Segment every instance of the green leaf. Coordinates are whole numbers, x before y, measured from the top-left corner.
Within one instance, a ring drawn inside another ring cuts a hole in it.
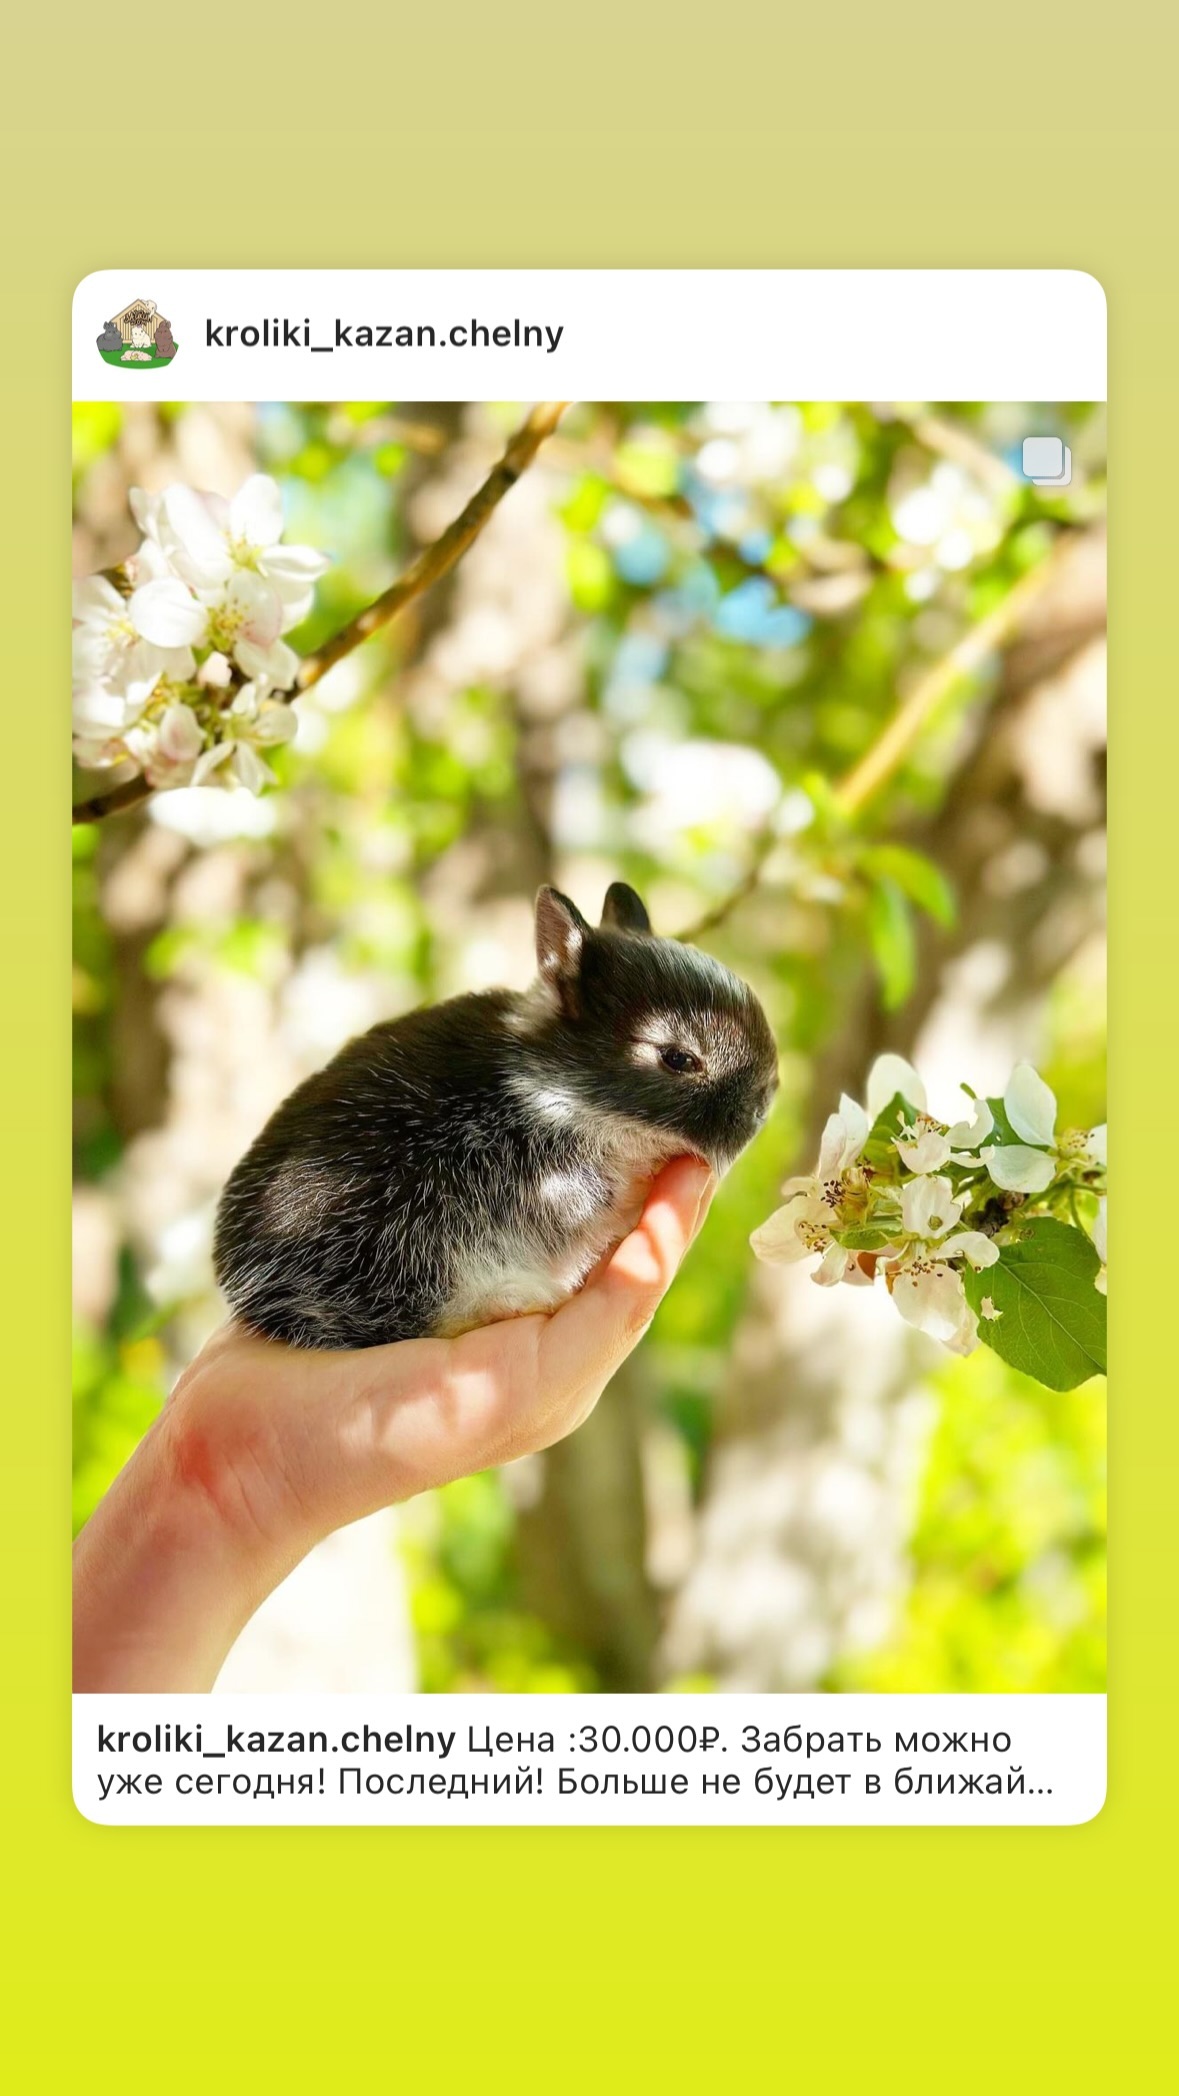
[[[899,1176],[900,1162],[894,1143],[902,1120],[911,1125],[916,1116],[917,1109],[897,1092],[877,1117],[871,1128],[861,1156],[864,1163],[871,1166],[878,1177]]]
[[[855,1226],[834,1233],[842,1247],[851,1252],[867,1252],[878,1251],[895,1242],[902,1233],[899,1223],[891,1230],[879,1226],[863,1225]]]
[[[988,1097],[986,1103],[990,1108],[995,1125],[981,1147],[1023,1145],[1026,1141],[1013,1128],[1007,1116],[1003,1099],[998,1097]]]
[[[978,1272],[967,1270],[962,1278],[968,1301],[977,1314],[987,1296],[1001,1315],[997,1320],[979,1316],[979,1338],[1012,1366],[1054,1390],[1065,1391],[1106,1370],[1106,1298],[1094,1286],[1100,1263],[1095,1247],[1083,1230],[1047,1217],[1032,1222],[1018,1242],[1002,1247],[998,1263]]]
[[[869,892],[867,916],[869,941],[881,982],[885,1009],[894,1010],[904,1002],[913,987],[916,973],[916,943],[910,907],[902,891],[892,879],[885,878],[878,881]]]
[[[955,922],[956,902],[952,887],[942,871],[924,855],[899,844],[886,843],[869,847],[862,855],[862,866],[875,877],[892,881],[915,904],[941,925],[948,926]]]

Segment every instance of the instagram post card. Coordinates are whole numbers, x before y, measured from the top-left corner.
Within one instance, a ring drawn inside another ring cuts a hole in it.
[[[74,1801],[102,1825],[1081,1825],[1106,1793],[1106,309],[1098,283],[1077,271],[189,271],[133,267],[84,277],[73,304]]]

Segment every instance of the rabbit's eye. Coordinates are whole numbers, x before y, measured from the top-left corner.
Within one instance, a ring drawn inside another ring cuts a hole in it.
[[[699,1072],[703,1066],[700,1058],[689,1051],[674,1047],[666,1047],[660,1050],[660,1060],[666,1068],[676,1074],[691,1074]]]

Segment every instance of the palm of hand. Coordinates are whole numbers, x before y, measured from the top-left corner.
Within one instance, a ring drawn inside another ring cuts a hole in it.
[[[183,1482],[210,1497],[234,1529],[298,1554],[330,1529],[422,1490],[546,1447],[580,1426],[618,1365],[640,1338],[706,1214],[714,1182],[698,1160],[681,1157],[654,1180],[640,1222],[578,1294],[552,1314],[516,1317],[449,1340],[419,1340],[354,1352],[315,1352],[289,1348],[229,1324],[217,1333],[182,1378],[159,1424]]]

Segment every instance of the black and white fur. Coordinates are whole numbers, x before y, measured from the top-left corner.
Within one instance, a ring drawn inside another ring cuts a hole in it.
[[[552,1309],[580,1286],[598,1261],[635,1223],[651,1176],[675,1154],[698,1154],[722,1174],[764,1121],[777,1081],[775,1048],[764,1013],[749,987],[707,954],[651,933],[646,911],[635,891],[618,882],[608,892],[599,929],[552,887],[540,890],[535,911],[539,978],[529,991],[468,994],[379,1026],[353,1041],[282,1104],[234,1171],[219,1204],[215,1243],[217,1277],[236,1315],[256,1331],[303,1347],[356,1348],[425,1335],[451,1335],[506,1316]]]

